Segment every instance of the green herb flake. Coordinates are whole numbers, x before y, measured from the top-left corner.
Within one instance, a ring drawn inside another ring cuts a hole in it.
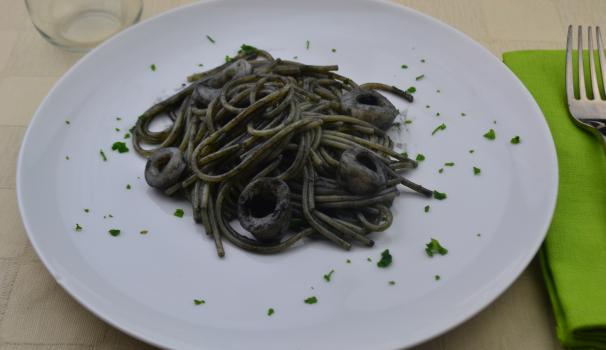
[[[439,280],[440,280],[440,276],[438,275],[435,276],[436,281]]]
[[[142,115],[137,118],[143,121],[147,119],[147,116],[143,114],[144,115]]]
[[[474,167],[473,166],[474,171],[474,175],[480,174],[481,170],[481,169]]]
[[[294,59],[297,59],[298,57],[299,56],[294,56]]]
[[[66,159],[69,160],[69,158],[70,157],[66,156]]]
[[[412,120],[406,120],[405,123],[407,124],[411,124],[412,122]]]
[[[423,78],[425,76],[423,75],[416,77],[416,79],[417,81]]]
[[[120,230],[112,229],[108,231],[110,232],[109,233],[113,236],[114,236],[114,237],[119,235],[120,234]]]
[[[396,123],[393,123],[391,127],[397,126],[396,125]]]
[[[105,219],[106,217],[107,216],[102,217]]]
[[[382,221],[387,221],[387,218],[386,217],[382,217],[381,220]]]
[[[511,139],[511,143],[514,144],[519,144],[520,142],[520,138],[519,136],[515,136],[515,137]]]
[[[438,130],[444,130],[446,127],[444,123],[443,124],[437,127],[432,133],[433,136]]]
[[[257,48],[249,45],[244,44],[241,46],[241,50],[238,51],[238,53],[246,52],[244,53],[249,54],[253,53],[253,51],[257,50]]]
[[[336,49],[332,49],[332,52],[336,52]]]
[[[270,315],[274,314],[274,309],[272,308],[271,307],[268,311],[268,316],[272,316]]]
[[[147,234],[149,232],[147,230],[143,230],[139,233],[143,234]]]
[[[215,43],[215,42],[211,37],[207,35],[206,37],[213,43]]]
[[[392,201],[390,200],[388,200],[384,202],[384,205],[388,208],[390,208],[392,204]]]
[[[329,274],[325,275],[324,276],[324,277],[329,283],[332,274],[334,271],[335,270],[331,270],[331,272]]]
[[[397,113],[399,116],[400,112],[399,109],[397,109]]]
[[[70,122],[68,121],[66,121],[66,124],[70,124]]]
[[[434,198],[439,199],[437,200],[442,200],[447,198],[446,194],[444,193],[440,193],[434,190],[433,195],[434,193]]]
[[[423,59],[420,61],[424,63],[426,61]]]
[[[89,211],[89,209],[84,209],[84,210],[87,214]]]
[[[184,211],[181,209],[176,209],[175,214],[174,212],[174,216],[176,216],[182,218],[184,214]]]
[[[304,300],[304,303],[310,304],[314,304],[317,303],[317,298],[314,296]]]
[[[119,121],[122,119],[118,117],[116,119]]]
[[[151,66],[151,70],[154,71],[156,70],[156,68],[155,64],[152,64]]]
[[[495,119],[494,124],[497,124],[496,120]]]
[[[136,127],[134,125],[130,130],[129,128],[130,133],[134,133],[134,131]]]
[[[408,93],[412,93],[416,92],[416,88],[415,87],[411,87],[407,90],[405,91]]]
[[[430,106],[428,105],[426,105],[426,108],[430,108]]]
[[[351,263],[351,262],[348,258],[346,262],[347,263]]]
[[[131,186],[128,184],[127,183],[126,189],[131,189]]]
[[[474,153],[474,150],[470,150],[469,153]]]
[[[429,256],[432,257],[434,256],[433,251],[437,251],[440,255],[444,255],[448,253],[448,250],[440,245],[440,243],[436,240],[432,238],[431,239],[430,243],[426,244],[427,248],[425,249]]]
[[[198,305],[205,304],[205,301],[203,300],[194,300],[195,305]]]
[[[487,133],[483,135],[485,137],[489,139],[494,140],[496,135],[495,134],[494,130],[493,129],[489,129],[491,130]]]
[[[298,228],[299,226],[299,222],[292,220],[291,220],[290,224],[290,228]]]
[[[440,93],[440,90],[437,90],[437,93]]]
[[[445,166],[454,166],[454,165],[453,161],[452,163],[445,163]]]
[[[199,67],[203,67],[203,64],[199,64]]]
[[[225,60],[227,62],[228,62],[232,59],[227,55],[226,55]]]
[[[406,65],[402,65],[401,67],[402,69],[406,69],[409,67]]]
[[[110,213],[109,216],[110,218],[114,218],[113,217]]]
[[[124,142],[115,142],[112,146],[112,150],[118,150],[119,153],[124,153],[129,151],[129,150]]]
[[[372,261],[371,258],[367,258],[367,261],[371,262]]]
[[[115,129],[117,130],[115,131],[120,132],[120,129],[118,128]]]
[[[443,168],[440,168],[439,171],[439,173],[442,173],[443,172]]]
[[[80,227],[79,224],[76,223],[76,230],[78,231],[82,230],[82,229],[81,225]]]
[[[310,42],[311,41],[307,40],[307,49],[309,49]]]
[[[349,78],[346,78],[343,82],[344,85],[348,85],[350,80]]]
[[[466,116],[466,114],[465,113],[461,113],[461,116]]]
[[[105,156],[103,151],[101,150],[100,149],[100,154],[103,158],[103,161],[107,161],[107,160],[106,156]]]
[[[426,213],[427,212],[428,212],[430,208],[430,206],[427,206],[424,208]]]
[[[418,154],[416,158],[417,161],[423,161],[425,160],[425,156],[421,154]]]
[[[389,281],[390,286],[391,285],[395,285],[395,281]]]
[[[128,132],[126,135],[125,133],[124,139],[126,139],[130,138],[130,134]]]
[[[381,253],[382,257],[380,261],[377,264],[378,267],[382,268],[386,267],[391,264],[392,260],[392,257],[389,252],[389,249],[387,249]]]
[[[480,237],[482,235],[478,233],[477,236]]]
[[[437,113],[436,116],[440,116],[440,113]]]
[[[401,152],[401,155],[408,158],[408,156],[407,152],[403,152],[402,154]]]

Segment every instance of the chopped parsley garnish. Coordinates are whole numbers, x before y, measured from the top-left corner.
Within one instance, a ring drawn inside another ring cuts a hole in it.
[[[144,115],[139,116],[138,119],[143,120],[143,121],[147,119],[147,116],[143,114]]]
[[[409,67],[406,65],[402,65],[402,67],[400,68],[406,69]]]
[[[103,151],[101,150],[100,149],[100,154],[103,158],[103,161],[107,161],[107,160],[106,156],[105,156]]]
[[[317,303],[317,298],[314,296],[304,300],[304,303],[310,304],[314,304]]]
[[[332,52],[336,52],[336,49],[332,49]]]
[[[131,189],[131,186],[128,184],[127,183],[126,189]]]
[[[483,135],[485,137],[489,139],[494,140],[495,138],[495,133],[493,129],[489,129],[491,130],[487,133]]]
[[[156,70],[156,68],[155,64],[152,64],[151,66],[151,70],[154,71]]]
[[[408,156],[407,152],[403,152],[402,154],[401,152],[401,155],[408,158]]]
[[[407,124],[411,124],[412,122],[412,120],[406,120],[405,123]]]
[[[397,113],[399,116],[400,112],[399,109],[397,109]]]
[[[143,230],[139,233],[143,234],[147,234],[149,232],[147,230]]]
[[[66,121],[66,124],[70,124],[70,122],[68,121]]]
[[[348,258],[346,262],[347,263],[351,263],[351,262]]]
[[[439,171],[439,173],[442,173],[443,172],[443,168],[440,168]]]
[[[440,245],[440,243],[436,240],[432,238],[431,239],[430,243],[426,244],[427,248],[425,249],[429,256],[432,257],[434,256],[433,251],[437,251],[440,255],[444,255],[448,253],[448,250]]]
[[[184,211],[181,209],[176,209],[175,214],[174,212],[174,216],[176,216],[182,218],[184,214]]]
[[[307,49],[309,49],[310,42],[311,41],[307,40]]]
[[[387,208],[391,207],[392,203],[392,201],[390,200],[388,200],[384,202],[384,204]]]
[[[393,123],[391,127],[397,126],[396,125],[396,123]]]
[[[211,37],[207,35],[207,37],[212,43],[216,43],[215,42]]]
[[[383,217],[382,216],[381,221],[387,221],[387,217]]]
[[[462,116],[466,116],[466,114],[465,113],[461,113]]]
[[[297,59],[298,57],[299,56],[294,56],[294,59]]]
[[[447,198],[446,194],[444,193],[440,193],[434,190],[433,195],[434,193],[434,198],[439,199],[437,200],[442,200]]]
[[[344,86],[345,85],[348,85],[349,84],[349,80],[351,79],[347,78],[343,81]]]
[[[440,93],[440,90],[437,90],[437,93]]]
[[[115,131],[120,132],[120,129],[118,128],[115,129],[117,130]]]
[[[66,156],[66,159],[69,160],[69,158],[70,157]]]
[[[368,259],[366,260],[371,262],[372,260],[370,258],[366,258]]]
[[[391,264],[392,260],[392,257],[389,252],[389,249],[387,249],[381,253],[382,257],[380,261],[377,264],[377,266],[382,268],[385,267],[386,267]]]
[[[474,167],[473,166],[474,171],[474,175],[480,174],[481,170],[481,169]]]
[[[84,209],[84,210],[87,214],[89,211],[89,209]]]
[[[395,285],[395,281],[389,281],[390,286],[391,285]]]
[[[495,119],[494,124],[497,124],[496,120]]]
[[[118,117],[116,119],[119,121],[122,119]]]
[[[114,218],[113,217],[110,213],[109,216],[110,218]]]
[[[102,217],[105,219],[106,217],[107,216]]]
[[[76,229],[77,231],[82,230],[82,229],[81,225],[80,227],[79,224],[76,223]]]
[[[517,144],[520,143],[520,138],[519,136],[515,136],[515,137],[511,139],[511,143],[513,144]]]
[[[268,311],[268,316],[270,316],[274,313],[274,309],[272,308],[271,307]]]
[[[424,63],[426,61],[423,59],[420,61]]]
[[[474,150],[470,150],[469,153],[474,153]]]
[[[128,132],[126,135],[125,133],[124,139],[126,139],[130,138],[130,134]]]
[[[478,237],[482,235],[478,233],[477,235]]]
[[[440,276],[438,275],[436,275],[435,278],[436,280],[440,280]]]
[[[423,161],[425,160],[425,156],[421,155],[423,154],[418,154],[416,158],[417,161]]]
[[[444,123],[443,124],[437,127],[432,133],[433,136],[438,130],[444,130],[446,127]]]
[[[194,300],[195,305],[198,305],[205,304],[205,301],[203,300]]]
[[[247,54],[251,54],[254,50],[258,50],[256,49],[258,48],[244,44],[241,46],[241,50],[238,51],[238,53],[240,53],[244,51]]]
[[[114,237],[119,235],[120,234],[120,230],[112,229],[108,231],[110,232],[109,233],[113,236],[114,236]]]
[[[199,67],[202,67],[203,65],[204,64],[199,64]]]
[[[136,127],[137,126],[133,126],[130,130],[129,128],[130,133],[134,133],[134,131]]]
[[[436,116],[440,116],[440,113],[437,113]]]
[[[323,276],[325,277],[324,278],[328,281],[330,281],[331,274],[335,271],[334,270],[330,270],[332,271],[328,274]]]
[[[423,78],[425,76],[423,75],[416,77],[416,79],[417,81]]]
[[[225,60],[227,62],[228,62],[232,59],[227,55],[226,55]]]
[[[416,92],[416,88],[415,87],[411,87],[407,90],[405,91],[408,93],[412,93]]]
[[[430,106],[428,105],[426,105],[426,108],[430,108]]]
[[[129,151],[129,150],[124,142],[115,142],[112,146],[112,150],[118,150],[119,153],[124,153]]]
[[[290,222],[290,226],[291,228],[295,228],[299,227],[299,222],[293,220]]]
[[[445,166],[454,166],[454,163],[452,162],[450,163],[445,163]]]
[[[426,213],[427,212],[428,212],[430,208],[430,206],[427,206],[424,208]]]

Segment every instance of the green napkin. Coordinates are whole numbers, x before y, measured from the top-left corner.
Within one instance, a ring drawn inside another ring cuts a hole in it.
[[[606,155],[596,136],[574,125],[568,112],[565,85],[565,51],[540,51],[508,52],[503,55],[504,62],[526,86],[542,110],[554,138],[559,164],[559,191],[554,217],[544,243],[538,253],[556,317],[558,338],[563,346],[575,349],[606,349]],[[589,85],[589,75],[587,71],[585,80]]]

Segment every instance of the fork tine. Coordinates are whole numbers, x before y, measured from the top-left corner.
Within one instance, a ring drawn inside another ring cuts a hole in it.
[[[567,96],[569,101],[575,100],[574,88],[573,71],[572,36],[573,30],[572,25],[570,25],[568,31],[567,47],[566,58],[566,86]]]
[[[584,65],[583,54],[582,31],[582,26],[579,26],[578,33],[578,68],[579,74],[578,78],[579,86],[579,94],[580,100],[587,100],[585,88],[586,90],[584,75]]]
[[[602,40],[600,28],[596,26],[596,31],[598,48],[599,60],[603,86],[606,86],[606,58],[604,53],[604,49]]]
[[[588,28],[588,50],[590,70],[590,75],[593,97],[594,100],[601,100],[599,88],[597,80],[595,62],[593,46],[593,41],[592,28],[590,25]]]

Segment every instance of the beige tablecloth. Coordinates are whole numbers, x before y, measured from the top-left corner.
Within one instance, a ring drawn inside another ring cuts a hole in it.
[[[40,102],[55,83],[81,56],[63,52],[47,43],[36,31],[29,19],[24,0],[0,0],[0,150],[0,222],[0,350],[17,349],[43,349],[47,350],[70,349],[155,349],[107,325],[82,307],[63,291],[46,270],[31,247],[21,222],[17,204],[15,176],[19,148],[27,127]],[[411,7],[436,18],[458,29],[483,45],[500,59],[502,52],[525,49],[564,49],[568,24],[598,25],[606,23],[606,0],[400,0],[395,2]],[[535,259],[513,285],[491,305],[469,321],[449,332],[416,348],[425,350],[484,349],[560,349],[555,333],[555,321],[538,263]],[[186,0],[144,0],[143,19],[194,1]]]

